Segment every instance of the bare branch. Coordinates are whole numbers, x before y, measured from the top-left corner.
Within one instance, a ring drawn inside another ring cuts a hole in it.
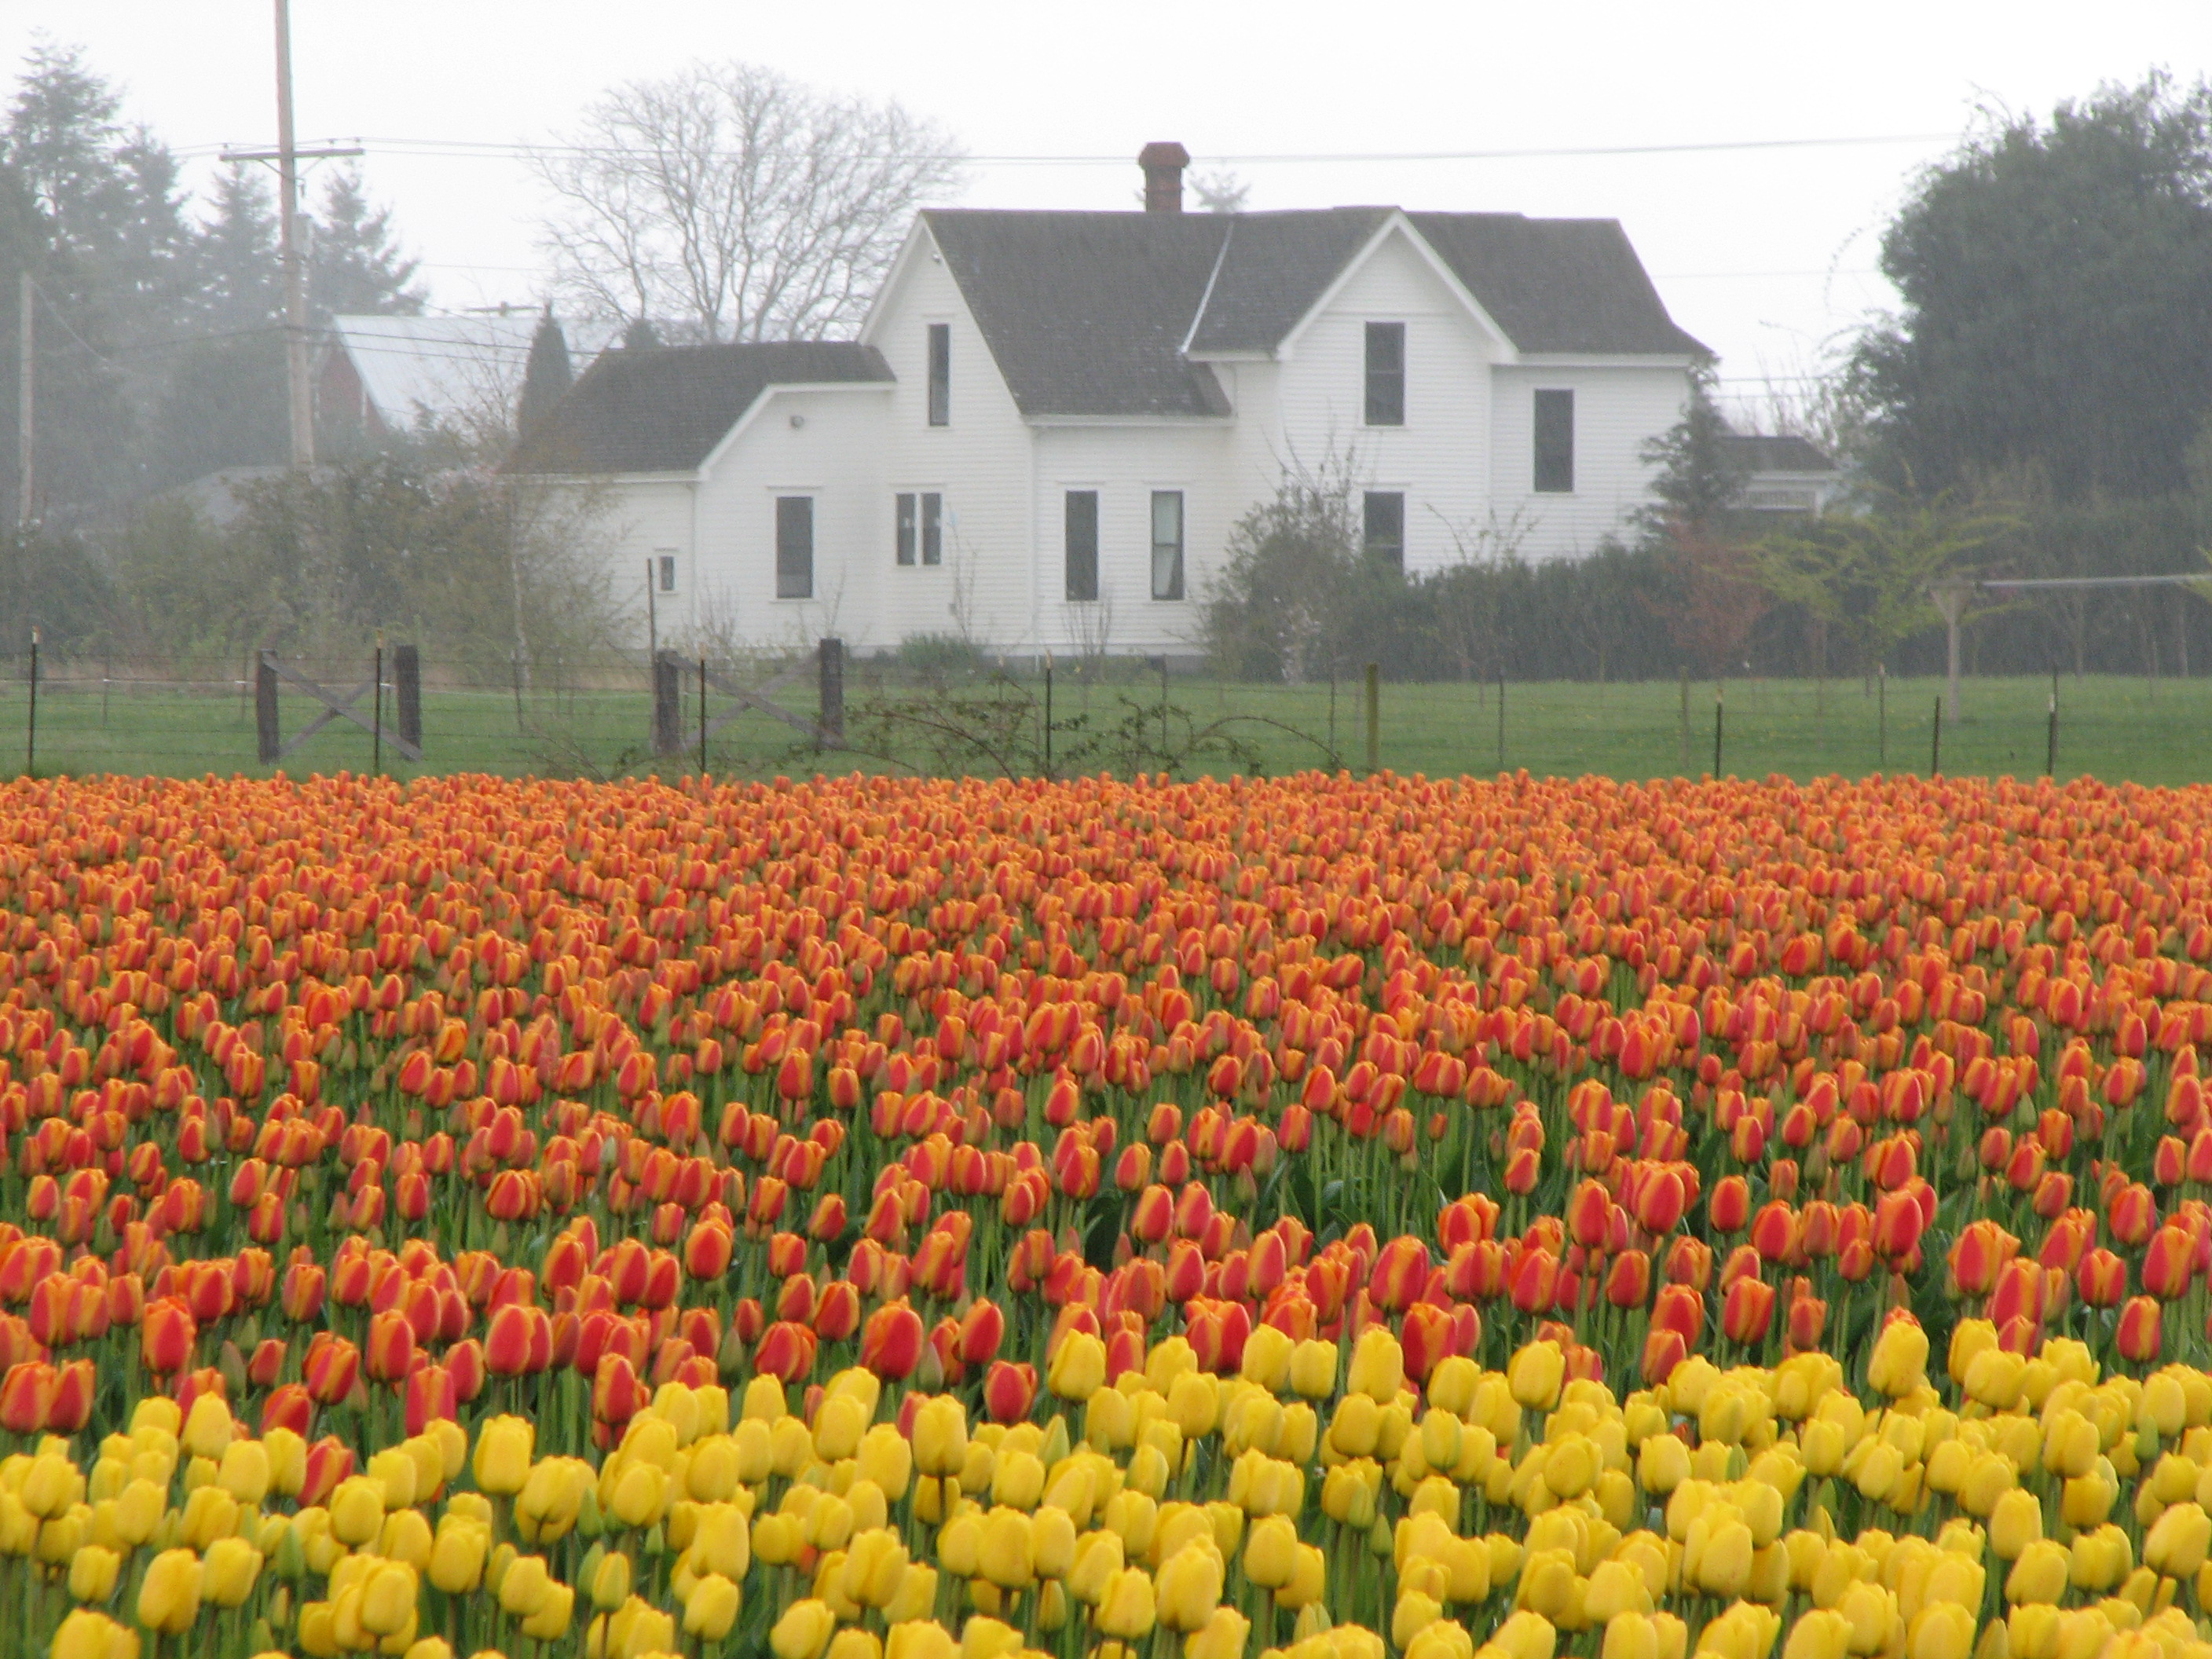
[[[562,148],[539,158],[537,171],[556,202],[542,228],[562,290],[583,307],[659,321],[706,340],[825,337],[853,330],[889,268],[915,211],[951,195],[959,180],[961,153],[945,131],[896,103],[825,95],[757,64],[698,63],[665,78],[613,88],[588,108]]]

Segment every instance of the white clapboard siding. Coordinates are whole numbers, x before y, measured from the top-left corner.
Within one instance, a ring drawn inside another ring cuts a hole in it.
[[[1410,573],[1437,568],[1458,556],[1455,537],[1485,521],[1488,506],[1491,365],[1499,346],[1402,229],[1393,229],[1352,273],[1323,308],[1295,336],[1277,388],[1283,453],[1312,467],[1331,453],[1352,455],[1365,487],[1405,494],[1407,568]],[[1406,325],[1405,423],[1398,428],[1364,424],[1365,324],[1400,321]]]
[[[1686,370],[1657,366],[1599,367],[1565,364],[1502,366],[1493,372],[1492,495],[1501,520],[1517,518],[1526,533],[1521,554],[1530,560],[1583,556],[1593,552],[1608,534],[1622,534],[1626,515],[1649,503],[1652,468],[1639,456],[1642,447],[1679,421],[1689,391]],[[1574,491],[1571,494],[1537,494],[1534,489],[1534,392],[1540,387],[1575,392]]]

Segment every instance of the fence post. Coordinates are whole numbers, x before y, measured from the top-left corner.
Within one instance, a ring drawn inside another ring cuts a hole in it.
[[[817,725],[823,735],[823,747],[842,747],[844,741],[843,647],[841,637],[826,635],[818,643],[819,706]]]
[[[659,757],[680,754],[684,745],[680,726],[679,692],[679,667],[672,653],[658,653],[653,659],[653,752]]]
[[[1690,716],[1689,676],[1686,664],[1680,670],[1680,704],[1679,752],[1679,767],[1681,774],[1686,777],[1690,750]]]
[[[707,656],[702,653],[698,663],[699,685],[698,717],[699,770],[702,784],[708,776],[708,667]]]
[[[1043,665],[1042,771],[1047,781],[1053,778],[1053,745],[1054,660],[1051,652],[1046,652]]]
[[[40,632],[35,624],[30,631],[28,714],[27,726],[27,747],[26,775],[35,778],[35,745],[38,690],[40,676]]]
[[[1716,690],[1712,775],[1717,781],[1723,776],[1723,767],[1724,709],[1724,691],[1723,684],[1717,682]]]
[[[1931,744],[1931,779],[1940,776],[1940,751],[1944,698],[1939,696],[1935,701]]]
[[[273,765],[277,761],[281,746],[278,711],[278,678],[270,651],[264,649],[258,653],[254,689],[258,760],[261,765]]]
[[[404,643],[395,647],[392,660],[398,732],[402,740],[421,750],[422,738],[419,651],[415,644]]]
[[[373,663],[373,774],[380,775],[383,727],[385,651],[382,630],[378,629]]]
[[[1497,758],[1498,770],[1502,774],[1505,769],[1505,726],[1506,678],[1504,666],[1501,659],[1498,671],[1497,711]]]
[[[1379,769],[1380,714],[1379,708],[1379,665],[1370,662],[1364,669],[1365,755],[1366,772],[1370,775]]]
[[[2056,751],[2058,726],[2058,670],[2054,666],[2051,678],[2051,688],[2049,699],[2046,761],[2045,775],[2056,781]]]

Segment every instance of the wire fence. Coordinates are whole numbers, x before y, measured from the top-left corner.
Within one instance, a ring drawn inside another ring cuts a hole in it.
[[[999,775],[1267,773],[1375,767],[1426,774],[1854,775],[1879,772],[2107,777],[2166,786],[2212,781],[2212,678],[1966,678],[1954,714],[1940,679],[1409,683],[1358,678],[1291,685],[1228,681],[1157,659],[926,667],[877,659],[840,661],[833,682],[818,657],[706,661],[665,654],[659,675],[643,652],[521,665],[497,659],[421,663],[416,695],[420,760],[405,752],[402,686],[388,659],[378,678],[372,659],[282,658],[275,673],[180,674],[173,664],[118,659],[40,663],[34,690],[28,657],[0,658],[0,776],[92,774],[481,773],[596,778],[696,773],[755,778],[821,770]]]

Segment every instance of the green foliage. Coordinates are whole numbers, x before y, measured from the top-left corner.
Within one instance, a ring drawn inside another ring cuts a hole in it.
[[[1637,515],[1650,543],[1662,544],[1672,526],[1688,526],[1702,533],[1717,521],[1740,500],[1747,477],[1746,468],[1725,442],[1733,431],[1712,398],[1713,374],[1710,364],[1693,371],[1691,393],[1680,420],[1665,433],[1643,444],[1640,459],[1656,470],[1651,486],[1656,502]]]
[[[1373,610],[1394,598],[1388,575],[1360,555],[1359,477],[1352,456],[1332,452],[1315,467],[1287,466],[1276,494],[1249,511],[1231,530],[1220,572],[1205,601],[1201,632],[1210,655],[1223,671],[1240,677],[1302,683],[1328,668],[1338,653],[1331,647],[1346,632],[1346,603]]]
[[[159,501],[137,515],[117,544],[118,625],[139,649],[181,662],[228,660],[254,646],[313,652],[355,650],[380,628],[452,664],[475,661],[496,680],[519,642],[528,653],[577,653],[602,645],[612,605],[580,547],[590,538],[589,507],[515,500],[502,479],[440,465],[434,458],[402,453],[377,456],[303,478],[283,473],[240,488],[239,516],[220,532],[185,504]]]
[[[2008,511],[1967,509],[1948,496],[1923,501],[1886,496],[1875,510],[1800,522],[1763,538],[1751,550],[1759,578],[1767,591],[1843,638],[1860,664],[1886,663],[1903,641],[1936,625],[1940,617],[1928,593],[1932,583],[1981,574],[1972,559],[2024,526],[2022,519]]]
[[[2104,88],[2086,101],[2060,103],[2046,125],[2028,115],[1994,122],[1924,177],[1882,240],[1881,267],[1902,295],[1902,312],[1858,343],[1854,373],[1872,410],[1880,461],[1892,483],[1937,490],[1967,486],[2007,468],[2039,467],[2061,499],[2161,494],[2185,483],[2185,452],[2212,405],[2212,83],[2181,88],[2156,74],[2133,88]]]
[[[64,656],[94,635],[105,618],[110,586],[99,558],[81,536],[42,526],[0,535],[0,654],[15,655],[27,648],[32,627],[40,629],[43,649]]]

